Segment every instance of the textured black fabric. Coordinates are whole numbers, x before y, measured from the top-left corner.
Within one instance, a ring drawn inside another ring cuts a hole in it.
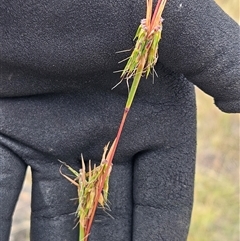
[[[76,168],[80,167],[80,153],[87,160],[100,161],[103,145],[115,138],[127,95],[127,86],[123,83],[112,91],[111,89],[119,80],[119,75],[112,72],[123,67],[118,61],[126,57],[129,53],[115,54],[116,51],[128,49],[133,46],[132,38],[145,11],[145,1],[86,1],[64,0],[45,1],[2,0],[0,4],[1,53],[0,106],[0,241],[7,241],[10,230],[12,213],[22,185],[27,165],[31,166],[33,177],[31,230],[31,241],[72,241],[77,240],[77,229],[73,229],[76,204],[69,199],[77,197],[75,188],[59,174],[59,158]],[[181,0],[168,0],[163,16],[165,18],[158,62],[156,69],[158,75],[153,84],[151,78],[142,80],[132,109],[127,120],[119,147],[117,151],[110,183],[109,200],[112,218],[103,211],[98,210],[89,241],[111,240],[116,241],[131,241],[186,240],[189,226],[193,199],[196,136],[194,84],[213,97],[216,105],[225,112],[240,112],[239,51],[239,27],[217,7],[213,1]]]

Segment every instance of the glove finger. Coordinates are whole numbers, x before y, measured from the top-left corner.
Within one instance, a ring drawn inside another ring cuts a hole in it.
[[[156,240],[186,240],[189,226],[192,206],[193,196],[194,166],[194,154],[186,153],[186,146],[182,148],[163,148],[157,151],[151,151],[141,154],[135,161],[134,170],[133,201],[134,199],[133,218],[133,241]],[[194,149],[194,147],[189,145],[188,148]]]
[[[77,207],[76,203],[73,199],[77,198],[77,189],[60,174],[59,170],[60,164],[57,160],[51,160],[50,156],[47,163],[46,161],[46,157],[40,155],[37,157],[39,162],[34,163],[32,167],[32,177],[33,181],[32,188],[32,204],[31,227],[31,240],[57,240],[61,241],[70,240],[78,240],[78,229],[73,227],[76,225],[75,214]]]
[[[32,210],[31,227],[31,240],[58,240],[78,240],[78,228],[72,229],[76,224],[74,213],[76,211],[77,207],[71,199],[77,198],[77,189],[59,174],[59,166],[49,160],[45,166],[42,161],[40,166],[33,170]],[[131,240],[132,196],[131,198],[132,186],[131,180],[132,182],[131,162],[123,165],[116,164],[114,166],[110,180],[109,199],[109,206],[112,211],[106,210],[98,209],[94,221],[89,240]]]
[[[132,221],[132,164],[130,161],[123,164],[114,164],[113,167],[110,179],[109,200],[109,205],[110,211],[107,210],[105,211],[99,208],[97,211],[89,239],[89,241],[99,241],[112,240],[116,241],[120,240],[129,241],[133,239],[131,239],[132,233],[131,227]]]
[[[222,110],[228,112],[239,112],[239,98],[240,94],[239,89],[239,26],[217,6],[215,2],[206,0],[202,1],[190,0],[192,1],[168,1],[165,8],[163,15],[166,19],[163,24],[163,34],[160,46],[159,60],[166,67],[178,73],[183,73],[186,78],[191,81],[208,94],[214,97],[217,106]]]
[[[26,170],[26,164],[24,164],[20,158],[7,147],[4,145],[0,145],[0,185],[0,241],[8,241],[11,225],[12,220],[12,216],[23,182]]]

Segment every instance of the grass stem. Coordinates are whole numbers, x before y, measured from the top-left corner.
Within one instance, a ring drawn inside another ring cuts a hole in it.
[[[79,210],[77,211],[79,220],[79,241],[87,241],[88,239],[95,214],[98,204],[103,207],[107,206],[108,182],[110,173],[112,169],[112,163],[125,123],[128,114],[132,105],[138,87],[143,74],[147,78],[157,61],[158,55],[158,43],[161,38],[161,29],[162,24],[161,15],[166,2],[166,0],[159,0],[152,18],[152,0],[147,0],[147,8],[146,19],[142,20],[134,38],[134,41],[136,38],[136,45],[122,73],[121,78],[127,81],[133,78],[133,81],[127,98],[125,107],[116,137],[107,154],[107,145],[105,148],[102,160],[99,166],[94,165],[93,170],[91,167],[91,163],[89,163],[89,170],[86,172],[84,161],[82,157],[82,168],[78,174],[69,166],[63,163],[76,177],[73,181],[72,179],[63,174],[62,175],[79,188]],[[78,184],[75,180],[79,180]]]

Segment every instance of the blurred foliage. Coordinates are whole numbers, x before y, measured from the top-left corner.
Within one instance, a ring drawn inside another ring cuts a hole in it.
[[[195,185],[194,205],[188,241],[239,241],[239,152],[239,115],[222,113],[213,103],[213,99],[196,88],[198,115],[198,134],[197,159]]]
[[[197,171],[195,188],[196,190],[196,203],[194,207],[194,213],[193,213],[191,229],[189,235],[188,240],[195,241],[239,241],[239,207],[238,186],[231,181],[223,175],[220,175],[213,170],[198,168]]]
[[[197,117],[198,123],[198,135],[197,158],[194,201],[194,205],[188,241],[239,241],[239,170],[239,158],[240,152],[239,147],[239,115],[222,113],[213,103],[213,99],[196,88],[198,113]],[[223,10],[231,16],[236,22],[240,23],[239,12],[239,0],[216,0]]]

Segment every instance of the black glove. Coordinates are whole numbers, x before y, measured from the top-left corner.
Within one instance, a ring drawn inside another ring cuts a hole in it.
[[[104,145],[115,138],[127,96],[127,87],[123,83],[113,90],[110,89],[119,81],[119,75],[112,72],[124,66],[117,62],[131,53],[115,54],[116,51],[132,48],[133,44],[132,39],[140,21],[145,15],[145,1],[47,1],[2,0],[0,6],[1,32],[0,127],[0,241],[8,241],[12,214],[22,185],[27,165],[31,167],[33,178],[31,227],[31,241],[71,241],[78,240],[78,230],[74,226],[76,203],[70,199],[78,197],[76,188],[60,175],[58,158],[76,169],[80,168],[80,154],[83,153],[85,160],[100,161]],[[216,105],[225,112],[240,112],[239,51],[238,26],[217,7],[213,1],[168,0],[164,14],[163,32],[156,69],[158,75],[153,84],[151,78],[141,81],[137,95],[127,120],[114,162],[109,193],[110,217],[104,210],[98,209],[89,240],[94,241],[131,241],[185,240],[187,236],[192,208],[195,162],[196,130],[194,89],[192,82],[214,97]]]

